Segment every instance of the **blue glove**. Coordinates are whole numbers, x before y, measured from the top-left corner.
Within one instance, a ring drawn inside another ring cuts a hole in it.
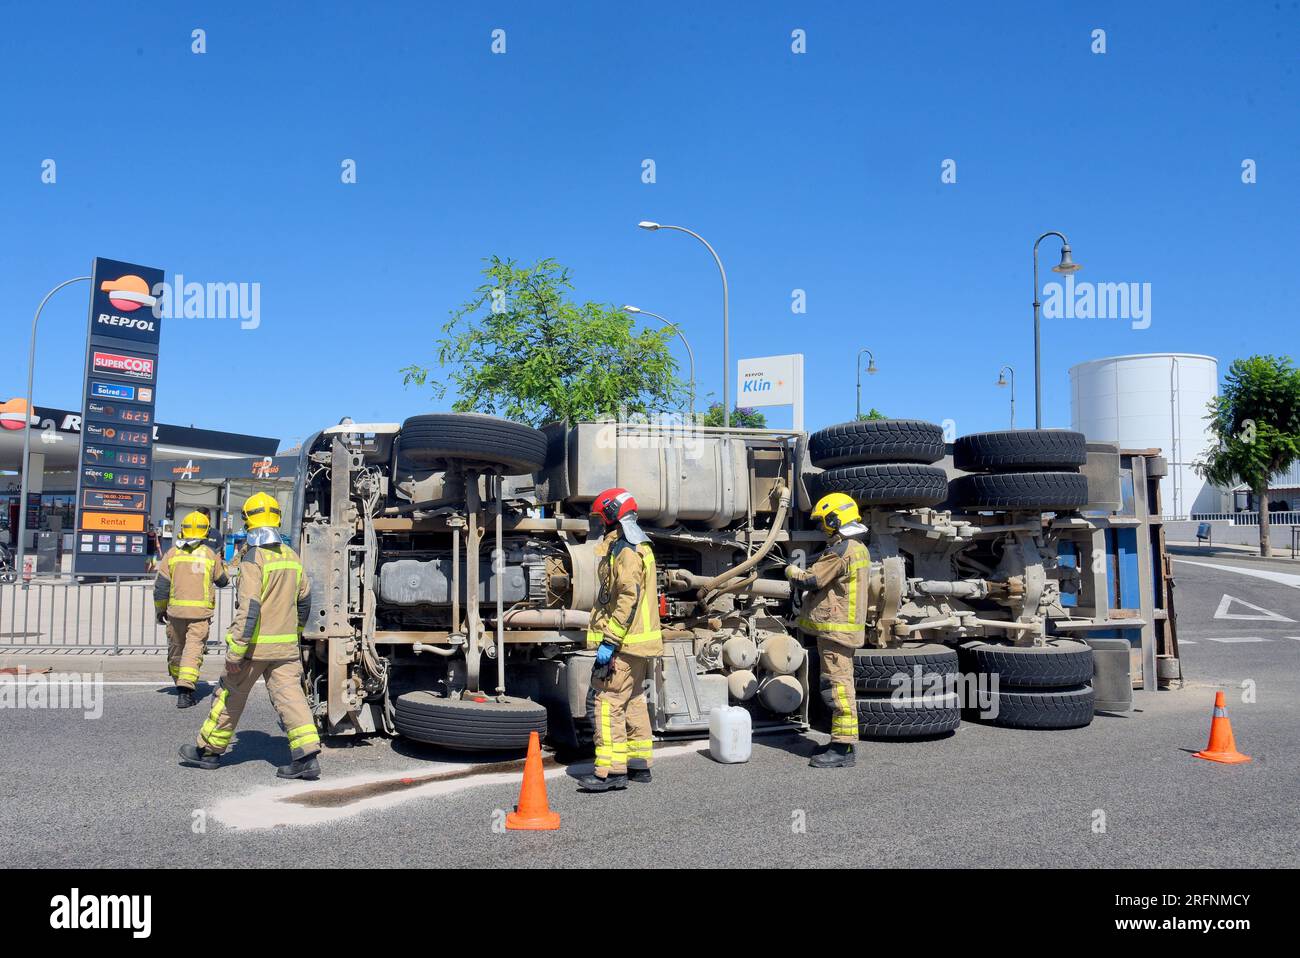
[[[597,666],[603,667],[611,661],[616,650],[614,646],[606,641],[602,641],[599,645],[596,651],[596,662]]]

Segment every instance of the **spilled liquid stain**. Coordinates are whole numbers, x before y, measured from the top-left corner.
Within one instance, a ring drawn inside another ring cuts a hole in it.
[[[340,808],[356,802],[400,792],[435,782],[445,782],[471,779],[475,777],[516,771],[523,772],[524,758],[480,764],[458,769],[413,777],[409,776],[331,789],[320,789],[285,797],[280,800],[286,804],[294,804],[309,808]],[[543,771],[562,767],[554,756],[543,756]]]

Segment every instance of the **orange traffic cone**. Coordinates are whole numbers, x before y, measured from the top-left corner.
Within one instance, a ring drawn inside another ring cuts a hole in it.
[[[506,828],[510,830],[555,830],[560,828],[560,815],[549,809],[543,771],[539,735],[534,730],[530,736],[520,796],[515,812],[508,813],[506,817]]]
[[[1195,757],[1225,764],[1237,764],[1251,761],[1251,757],[1237,751],[1234,737],[1226,711],[1224,692],[1218,691],[1216,695],[1209,741],[1205,750],[1193,753]]]

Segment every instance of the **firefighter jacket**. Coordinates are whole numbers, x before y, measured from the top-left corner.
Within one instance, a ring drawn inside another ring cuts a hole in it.
[[[649,657],[662,655],[663,651],[658,592],[654,555],[649,542],[634,546],[623,538],[616,527],[596,545],[599,591],[596,605],[593,609],[587,635],[587,648],[595,648],[603,639],[615,644],[622,655]]]
[[[856,538],[836,536],[810,569],[793,579],[796,583],[808,590],[803,598],[799,627],[807,633],[853,648],[863,647],[865,640],[865,626],[868,609],[868,573],[870,557],[867,547]]]
[[[285,660],[298,658],[298,638],[305,624],[310,607],[310,585],[298,556],[288,545],[274,543],[264,546],[248,547],[238,568],[238,606],[226,638],[229,660],[239,660],[246,657],[256,660]]]
[[[211,619],[215,604],[215,587],[227,586],[228,580],[225,564],[213,549],[201,542],[187,543],[171,547],[160,561],[154,585],[154,602],[157,613],[166,613],[170,618],[189,620]]]

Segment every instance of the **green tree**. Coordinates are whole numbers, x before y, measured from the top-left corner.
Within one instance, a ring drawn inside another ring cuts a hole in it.
[[[569,270],[547,257],[527,267],[493,255],[482,272],[486,280],[466,303],[452,312],[435,343],[438,374],[433,376],[429,367],[413,364],[401,369],[406,384],[429,385],[437,397],[443,397],[449,384],[456,388],[455,411],[491,413],[536,426],[551,421],[573,422],[634,415],[652,415],[681,407],[689,391],[678,375],[666,341],[674,332],[666,328],[634,331],[634,318],[612,305],[571,301],[567,295],[573,288]]]
[[[733,409],[730,419],[731,426],[735,428],[766,428],[766,419],[763,413],[752,407],[737,407]],[[711,404],[708,410],[700,419],[700,425],[714,427],[720,427],[724,425],[723,405],[719,401]]]
[[[1272,477],[1300,459],[1300,370],[1294,369],[1290,357],[1256,356],[1233,361],[1225,378],[1222,393],[1209,402],[1207,419],[1216,442],[1194,466],[1200,475],[1219,486],[1230,487],[1239,483],[1247,485],[1254,495],[1259,516],[1260,555],[1270,556],[1269,483]]]
[[[859,413],[856,417],[856,421],[875,421],[888,419],[888,417],[873,406],[867,413]]]

